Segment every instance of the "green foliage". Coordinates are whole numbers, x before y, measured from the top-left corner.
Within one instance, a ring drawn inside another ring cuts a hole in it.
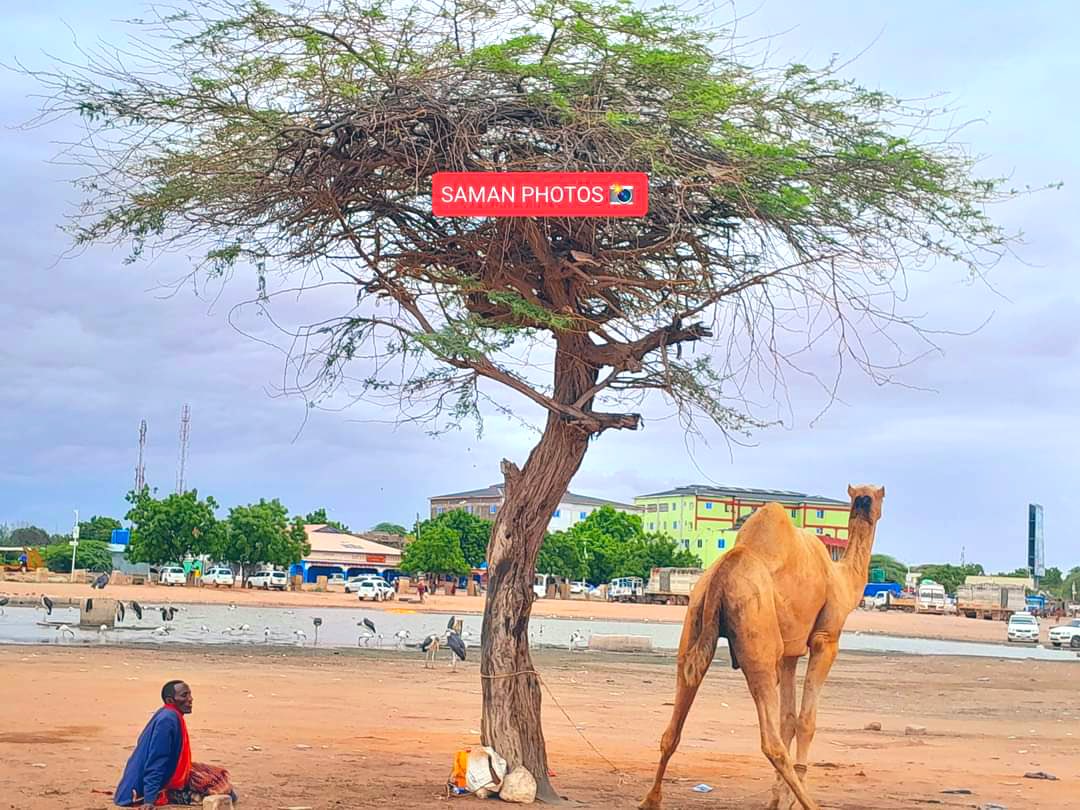
[[[1048,591],[1055,594],[1059,592],[1064,580],[1064,575],[1060,568],[1054,567],[1050,567],[1045,570],[1045,574],[1040,581],[1040,586]]]
[[[872,554],[869,567],[872,571],[875,568],[884,570],[884,581],[898,584],[903,586],[908,569],[905,564],[888,555],[882,554]]]
[[[443,574],[466,575],[471,571],[462,552],[459,535],[446,525],[436,525],[421,531],[418,538],[404,548],[401,569],[405,574]]]
[[[493,522],[483,519],[461,509],[455,509],[419,523],[419,533],[424,536],[432,527],[446,527],[455,533],[458,537],[464,559],[472,567],[478,567],[486,560]]]
[[[304,522],[311,524],[325,524],[344,532],[348,533],[350,530],[348,526],[338,521],[328,519],[326,508],[320,508],[307,514],[304,518]]]
[[[12,530],[9,537],[9,544],[14,546],[35,547],[48,546],[52,541],[48,532],[36,526],[30,526],[28,527],[23,527]]]
[[[575,581],[588,579],[589,568],[583,556],[584,544],[565,530],[546,534],[539,552],[536,567],[537,572],[568,578]]]
[[[585,571],[585,579],[592,584],[600,584],[621,576],[637,576],[647,580],[652,567],[701,567],[701,561],[698,556],[680,547],[676,542],[661,534],[645,534],[641,516],[617,511],[608,505],[589,514],[586,518],[565,531],[549,534],[545,542],[554,544],[546,556],[542,546],[537,568],[541,573],[559,573],[542,567],[545,560],[566,570]]]
[[[381,522],[372,527],[370,531],[404,536],[408,533],[405,527],[395,523],[389,522]]]
[[[258,503],[234,507],[230,511],[222,532],[218,533],[219,541],[210,547],[209,552],[222,562],[233,563],[243,566],[245,580],[251,569],[261,563],[284,567],[297,562],[311,551],[304,530],[304,520],[298,517],[289,522],[286,508],[276,499],[269,501],[261,498]]]
[[[130,492],[126,499],[132,505],[125,518],[133,523],[132,537],[126,553],[127,558],[133,562],[144,562],[156,565],[181,562],[189,556],[202,555],[220,546],[223,527],[214,514],[219,504],[211,497],[200,501],[196,490],[170,495],[162,499],[153,498],[147,486],[140,492]]]
[[[1062,598],[1071,602],[1080,600],[1080,565],[1071,569],[1063,580],[1058,592]]]
[[[89,541],[80,540],[76,550],[75,568],[96,572],[112,572],[112,557],[107,543],[95,540]],[[42,553],[43,561],[50,571],[60,573],[71,573],[72,548],[66,544],[57,543],[48,546]]]
[[[996,576],[1004,577],[1025,578],[1029,578],[1032,576],[1031,569],[1025,566],[1015,569],[1010,572],[999,572]]]
[[[984,568],[978,564],[967,564],[963,566],[958,566],[950,564],[929,564],[918,567],[921,580],[931,580],[944,586],[947,594],[955,595],[957,589],[964,581],[967,576],[980,576],[984,574]]]
[[[89,540],[110,543],[113,530],[123,528],[121,522],[113,518],[101,516],[94,516],[88,521],[79,522],[80,532],[80,542]]]

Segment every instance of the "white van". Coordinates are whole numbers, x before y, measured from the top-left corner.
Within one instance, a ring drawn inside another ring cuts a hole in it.
[[[945,614],[947,605],[947,595],[943,585],[930,581],[924,581],[918,587],[916,602],[916,610],[920,613],[936,613]]]

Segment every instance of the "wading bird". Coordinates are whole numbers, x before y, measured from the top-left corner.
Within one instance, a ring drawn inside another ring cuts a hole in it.
[[[53,610],[54,604],[52,600],[46,595],[42,594],[40,601],[41,607],[46,611],[47,615],[51,615]]]
[[[131,607],[133,611],[136,615],[137,619],[141,621],[143,617],[143,610],[141,605],[136,601],[131,601]]]
[[[4,607],[9,604],[9,597],[4,596],[0,596],[0,615],[4,615]]]
[[[410,638],[410,634],[408,630],[399,630],[394,635],[396,649],[403,649],[407,640]]]

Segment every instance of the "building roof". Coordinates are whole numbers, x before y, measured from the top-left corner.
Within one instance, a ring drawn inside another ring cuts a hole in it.
[[[305,530],[312,555],[322,552],[355,553],[395,556],[401,555],[401,550],[375,542],[362,536],[343,532],[326,524],[305,524]]]
[[[660,492],[637,496],[637,499],[668,497],[700,496],[719,499],[734,498],[757,501],[795,504],[800,503],[810,503],[849,506],[848,501],[794,491],[761,489],[738,487],[702,485],[698,484],[678,487]]]
[[[457,500],[484,499],[488,498],[499,499],[504,497],[504,484],[493,484],[485,488],[442,495],[432,496],[429,500]],[[607,505],[618,508],[639,511],[640,507],[635,505],[611,500],[576,494],[568,491],[560,498],[560,503],[593,506],[603,506]]]

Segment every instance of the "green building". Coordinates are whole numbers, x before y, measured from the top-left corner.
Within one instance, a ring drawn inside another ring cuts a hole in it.
[[[850,506],[847,501],[789,491],[691,485],[635,497],[635,504],[641,507],[645,531],[666,534],[699,556],[706,568],[733,547],[738,529],[750,514],[765,503],[776,502],[788,507],[794,525],[820,535],[833,559],[840,559],[847,546],[847,528]]]

